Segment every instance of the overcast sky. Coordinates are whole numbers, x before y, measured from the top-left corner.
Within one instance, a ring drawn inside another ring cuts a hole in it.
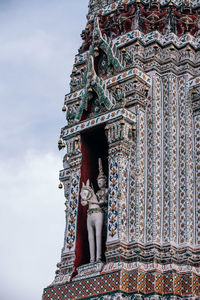
[[[65,221],[64,214],[64,202],[63,191],[58,190],[58,172],[62,167],[62,157],[65,152],[59,153],[57,149],[57,143],[61,127],[65,125],[65,119],[61,110],[65,95],[69,90],[69,79],[75,55],[81,44],[80,34],[86,23],[86,17],[88,0],[0,0],[0,99],[1,103],[0,116],[0,237],[0,300],[41,300],[43,288],[52,282],[57,263],[60,259],[61,250],[63,243]]]

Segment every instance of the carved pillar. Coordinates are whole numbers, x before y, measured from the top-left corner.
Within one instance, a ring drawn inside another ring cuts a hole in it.
[[[132,126],[129,121],[122,120],[116,120],[110,123],[106,126],[109,148],[109,187],[108,212],[107,241],[106,246],[107,246],[106,257],[108,262],[114,260],[120,261],[128,259],[128,253],[124,251],[129,240],[129,190],[130,168],[131,159],[130,158],[132,152],[133,138]]]
[[[191,128],[192,128],[192,110],[188,107],[187,94],[187,90],[186,88],[188,79],[189,79],[187,75],[179,77],[178,81],[179,95],[179,245],[189,244],[193,244],[194,236],[194,226],[193,222],[194,218],[194,188],[193,175],[194,171],[193,160],[193,153],[192,144],[193,144]]]
[[[82,158],[80,142],[80,135],[76,135],[75,137],[72,137],[66,140],[66,145],[68,160],[68,166],[64,170],[60,171],[60,180],[64,186],[64,193],[66,200],[65,204],[66,206],[66,226],[64,238],[64,246],[62,250],[61,258],[61,262],[56,266],[59,268],[56,272],[56,277],[54,282],[62,282],[69,281],[71,277],[73,271],[75,259],[75,255],[77,234],[77,222],[79,199],[80,182],[81,172],[81,160]]]
[[[147,208],[146,179],[146,159],[147,139],[146,112],[144,107],[138,105],[136,106],[137,124],[137,130],[136,153],[136,167],[134,172],[132,176],[136,177],[136,186],[135,195],[136,201],[135,205],[136,207],[136,241],[142,244],[144,244],[146,237],[146,212]]]
[[[194,116],[194,125],[195,133],[194,137],[195,153],[195,175],[196,189],[195,193],[196,199],[196,218],[195,222],[196,228],[196,240],[195,242],[199,247],[200,243],[200,114]]]

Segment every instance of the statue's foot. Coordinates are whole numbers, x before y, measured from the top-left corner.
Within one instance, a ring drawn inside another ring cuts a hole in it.
[[[102,262],[101,256],[100,258],[97,258],[97,262],[100,263],[98,262]]]
[[[90,259],[90,263],[94,263],[95,261],[95,259]]]

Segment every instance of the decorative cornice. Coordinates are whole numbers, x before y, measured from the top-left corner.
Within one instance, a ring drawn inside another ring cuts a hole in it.
[[[139,40],[145,46],[146,46],[153,43],[154,42],[159,42],[159,44],[163,47],[168,46],[166,45],[174,44],[177,48],[181,48],[188,44],[192,45],[197,50],[200,46],[200,37],[196,38],[191,35],[188,33],[181,36],[180,37],[175,34],[172,32],[168,33],[170,34],[163,35],[161,34],[157,31],[153,31],[145,34],[138,30],[134,30],[134,31],[126,33],[126,34],[120,36],[113,40],[113,43],[118,47],[122,47],[126,45],[127,44],[133,43],[135,40]]]
[[[147,272],[154,271],[158,271],[162,273],[169,271],[175,271],[179,273],[186,273],[191,272],[198,275],[200,274],[200,267],[193,267],[189,265],[178,265],[174,263],[165,265],[156,263],[148,263],[136,262],[130,263],[119,262],[115,263],[109,263],[105,265],[102,271],[102,273],[112,271],[110,270],[114,271],[122,269],[127,271],[131,271],[137,269],[141,269]]]
[[[128,110],[123,108],[120,109],[117,109],[103,115],[99,116],[95,118],[90,119],[86,121],[80,122],[80,123],[69,128],[63,128],[61,132],[61,138],[64,139],[68,139],[69,137],[74,135],[84,130],[101,124],[106,123],[109,121],[116,119],[124,118],[125,119],[132,123],[136,122],[136,118],[134,114]]]
[[[116,84],[120,82],[128,79],[132,77],[136,77],[140,80],[145,81],[143,82],[149,86],[151,86],[152,82],[151,77],[137,68],[132,68],[132,69],[122,72],[114,76],[109,78],[106,80],[105,81],[106,86],[109,87]],[[65,105],[69,104],[68,103],[82,98],[84,94],[84,89],[81,89],[81,90],[71,93],[70,93],[65,96]]]
[[[116,47],[120,48],[127,45],[128,44],[133,43],[138,40],[142,43],[143,46],[147,46],[155,42],[158,42],[160,46],[164,47],[168,45],[173,44],[177,48],[181,48],[189,44],[196,50],[200,48],[200,37],[196,38],[188,33],[183,35],[183,36],[178,37],[175,33],[171,32],[169,34],[163,35],[156,31],[149,32],[145,34],[138,30],[134,30],[118,37],[113,40],[112,41],[113,45],[118,46]],[[75,65],[86,63],[88,55],[88,51],[86,52],[75,55]]]

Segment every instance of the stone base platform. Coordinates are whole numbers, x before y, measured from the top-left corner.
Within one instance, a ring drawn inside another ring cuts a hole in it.
[[[115,266],[102,265],[102,263],[83,265],[78,270],[78,275],[69,282],[53,285],[46,288],[43,294],[43,300],[69,300],[82,299],[105,300],[114,300],[145,299],[158,300],[162,299],[166,300],[170,299],[174,300],[185,299],[200,299],[200,274],[180,272],[172,268],[167,271],[162,272],[159,268],[145,271],[138,266],[136,269],[130,269],[131,266],[123,266],[123,264],[118,265],[119,269]]]

